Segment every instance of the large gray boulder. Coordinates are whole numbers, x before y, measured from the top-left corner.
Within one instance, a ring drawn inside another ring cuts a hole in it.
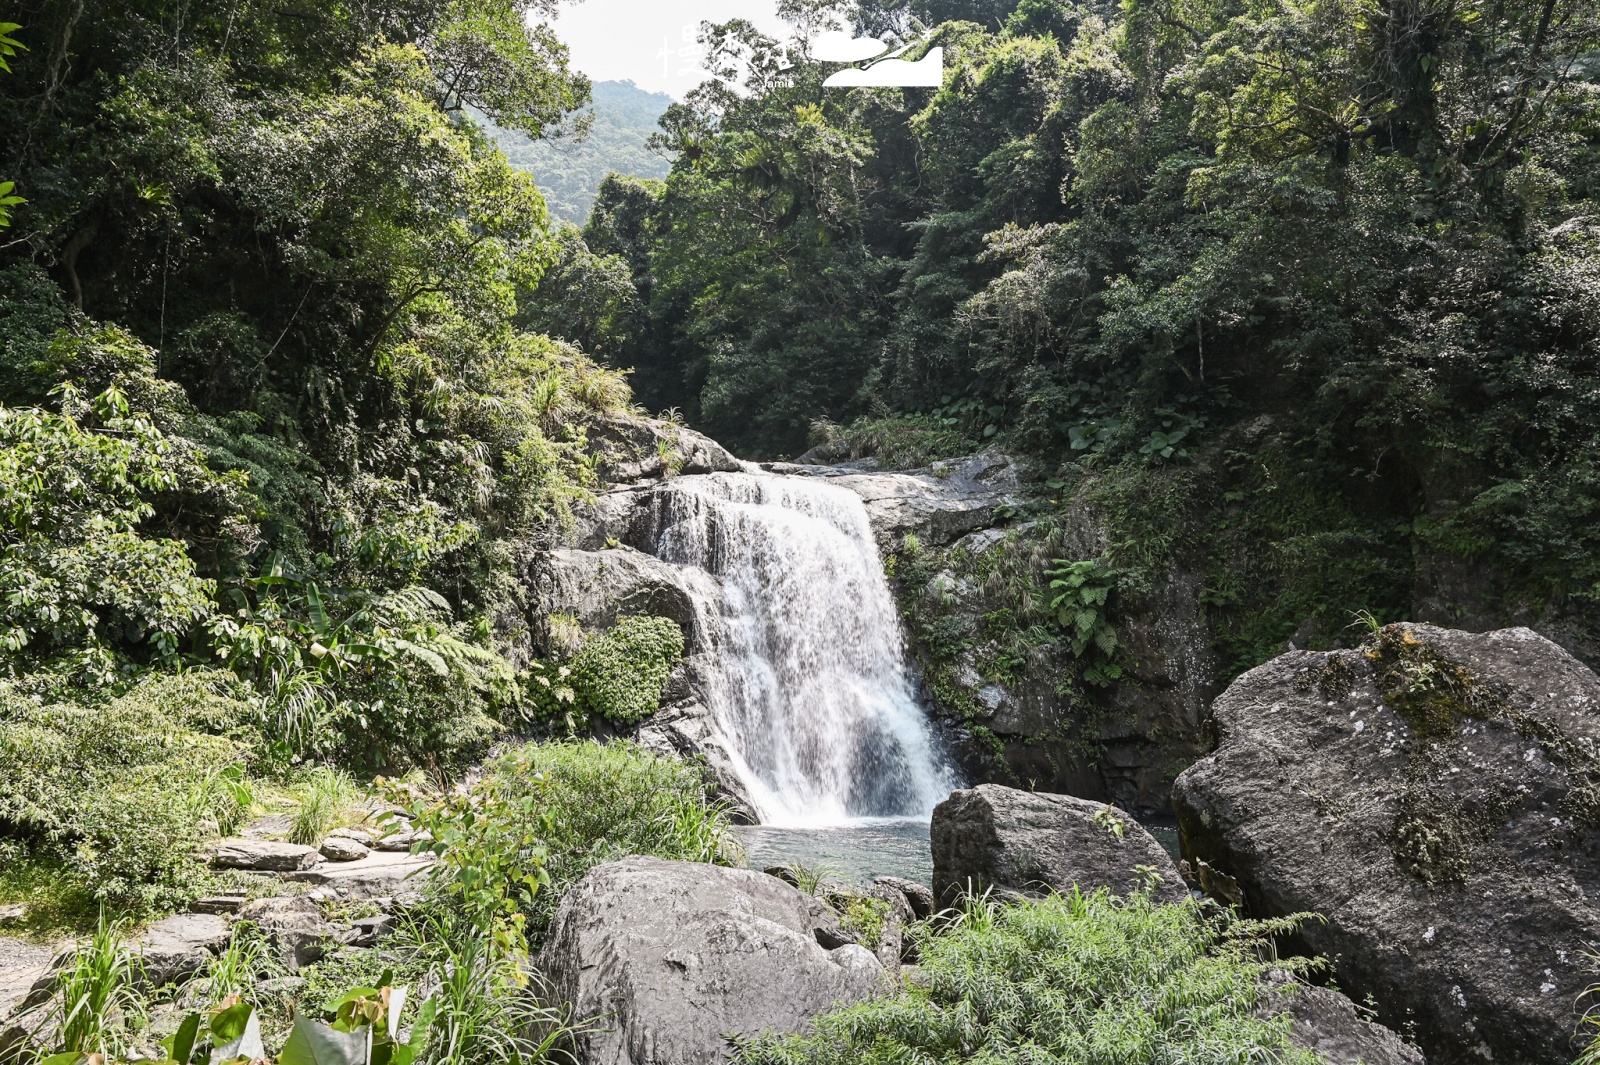
[[[1489,1061],[1566,1062],[1573,1056],[1574,1002],[1590,981],[1583,956],[1600,924],[1600,756],[1600,679],[1558,646],[1525,628],[1474,634],[1418,625],[1393,625],[1362,651],[1292,652],[1243,675],[1214,704],[1219,749],[1183,773],[1173,790],[1187,852],[1237,880],[1249,911],[1260,916],[1314,910],[1328,921],[1307,923],[1301,935],[1309,948],[1336,961],[1338,983],[1358,998],[1369,997],[1391,1028],[1414,1020],[1419,1041],[1434,1065]]]
[[[169,916],[151,925],[134,940],[133,949],[141,957],[144,979],[150,987],[162,987],[190,977],[206,968],[214,955],[226,946],[230,937],[228,924],[224,917],[210,914],[190,913]]]
[[[837,922],[821,903],[776,878],[755,871],[634,857],[593,868],[563,899],[538,959],[554,1002],[570,1007],[576,1019],[599,1021],[576,1039],[579,1059],[591,1065],[710,1065],[727,1061],[728,1036],[802,1030],[811,1018],[836,1004],[863,1001],[885,986],[887,973],[871,952],[853,943],[825,950],[818,938],[838,942]]]
[[[700,474],[716,472],[738,472],[746,467],[715,440],[686,427],[654,419],[618,415],[589,430],[588,440],[600,453],[607,480],[616,483],[644,480],[677,474]]]
[[[550,615],[571,615],[586,631],[607,630],[621,617],[637,615],[667,617],[679,624],[692,648],[698,641],[693,572],[629,547],[615,547],[599,550],[557,549],[535,557],[525,577],[535,597],[534,615],[547,623]]]
[[[1069,892],[1075,885],[1086,894],[1104,887],[1119,895],[1137,891],[1152,880],[1151,896],[1159,902],[1173,902],[1187,897],[1187,889],[1172,859],[1152,836],[1127,814],[1101,803],[1070,796],[1027,792],[989,783],[957,791],[934,809],[931,826],[934,894],[947,906],[964,891],[990,888],[1034,896],[1050,890]]]
[[[304,896],[264,898],[247,903],[238,914],[239,920],[252,923],[257,926],[272,946],[280,961],[290,968],[300,968],[320,960],[332,949],[349,937],[326,920],[316,902]]]

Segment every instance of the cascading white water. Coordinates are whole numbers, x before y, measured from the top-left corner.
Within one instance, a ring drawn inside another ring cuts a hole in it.
[[[879,560],[864,505],[853,493],[825,482],[797,477],[722,473],[671,480],[655,494],[654,553],[664,560],[708,574],[696,621],[707,646],[702,673],[708,708],[763,823],[782,826],[834,826],[861,817],[926,816],[956,783],[938,752],[906,668],[898,615]]]

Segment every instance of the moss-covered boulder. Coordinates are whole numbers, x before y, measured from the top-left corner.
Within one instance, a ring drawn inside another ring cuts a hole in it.
[[[1565,1062],[1572,1058],[1576,999],[1591,981],[1585,959],[1600,912],[1600,679],[1560,647],[1526,628],[1474,634],[1421,625],[1391,625],[1358,650],[1286,654],[1241,676],[1214,705],[1219,749],[1181,775],[1173,788],[1186,851],[1239,881],[1247,908],[1258,916],[1316,910],[1328,919],[1303,930],[1308,947],[1336,961],[1338,984],[1360,999],[1370,995],[1384,1021],[1397,1029],[1411,1023],[1434,1065],[1482,1061]]]

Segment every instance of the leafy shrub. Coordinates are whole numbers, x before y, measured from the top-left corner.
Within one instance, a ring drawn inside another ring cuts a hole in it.
[[[171,658],[183,636],[211,612],[213,583],[199,578],[183,545],[173,540],[142,537],[135,528],[154,512],[146,498],[158,492],[176,490],[183,467],[163,433],[144,415],[130,415],[127,398],[113,387],[88,404],[80,402],[74,389],[59,390],[64,412],[0,407],[0,661],[38,661],[108,640],[131,649],[148,648],[151,657]]]
[[[0,763],[8,768],[0,777],[0,832],[31,841],[36,847],[58,854],[97,896],[121,905],[139,908],[175,902],[197,887],[203,871],[193,857],[202,820],[220,824],[236,815],[237,793],[214,784],[246,755],[246,747],[236,740],[203,732],[199,728],[249,719],[251,706],[218,693],[227,675],[195,673],[150,677],[123,696],[99,703],[46,701],[21,694],[13,685],[0,685]]]
[[[562,1008],[540,1005],[543,988],[536,972],[530,975],[517,957],[496,954],[493,941],[477,929],[445,915],[435,915],[401,935],[414,937],[437,983],[437,1019],[428,1060],[435,1065],[474,1065],[509,1062],[533,1065],[546,1061],[570,1062],[571,1057],[553,1050],[573,1030],[565,1023]]]
[[[1205,918],[1194,905],[1157,906],[1142,894],[1122,901],[1104,894],[1054,896],[1003,907],[982,898],[971,903],[952,929],[915,931],[922,957],[920,981],[895,995],[819,1016],[813,1035],[769,1036],[742,1045],[739,1059],[747,1065],[821,1065],[932,1061],[1017,1065],[1045,1060],[1066,1065],[1099,1065],[1106,1062],[1191,1063],[1205,1065],[1270,1060],[1291,1065],[1313,1065],[1316,1056],[1290,1047],[1288,1018],[1257,1019],[1257,981],[1267,966],[1255,954],[1266,926],[1222,923]]]
[[[1057,559],[1054,569],[1045,570],[1051,592],[1049,603],[1058,623],[1067,635],[1071,652],[1078,659],[1092,655],[1092,660],[1084,667],[1084,678],[1093,683],[1107,683],[1121,677],[1121,669],[1113,659],[1119,646],[1115,628],[1109,618],[1108,600],[1116,584],[1117,574],[1097,560],[1071,561]]]
[[[684,652],[684,637],[676,622],[661,617],[629,617],[621,619],[612,629],[586,642],[573,661],[573,681],[584,709],[618,725],[637,724],[658,708],[664,684]]]
[[[467,795],[403,796],[418,825],[432,835],[431,849],[442,857],[434,876],[434,889],[450,901],[487,919],[504,913],[525,926],[530,940],[538,942],[565,890],[594,866],[635,853],[698,862],[721,862],[728,821],[718,807],[707,801],[704,782],[694,767],[649,753],[629,741],[603,745],[585,741],[519,746],[486,764],[483,778]]]
[[[824,419],[811,423],[808,441],[820,461],[831,463],[873,457],[887,469],[907,469],[924,467],[937,460],[964,456],[979,450],[982,426],[973,434],[963,430],[966,410],[955,410],[957,404],[947,404],[930,415],[908,414],[888,417],[862,418],[843,428]]]
[[[565,717],[573,730],[585,726],[592,714],[619,726],[635,725],[657,710],[669,674],[683,656],[685,644],[681,628],[668,618],[632,616],[623,618],[611,629],[588,638],[568,664],[536,663],[530,672],[529,689],[536,707],[545,718]]]
[[[57,976],[56,993],[43,1006],[54,1025],[55,1037],[64,1052],[83,1054],[115,1054],[125,1047],[131,1033],[128,1026],[142,1017],[143,1004],[135,988],[143,976],[142,961],[122,942],[127,928],[125,922],[109,920],[103,911],[92,936],[68,955]]]
[[[379,767],[449,761],[484,745],[498,728],[488,711],[517,696],[511,669],[502,657],[465,639],[446,599],[426,587],[412,586],[381,594],[362,589],[335,587],[289,571],[275,558],[259,577],[237,582],[228,589],[236,609],[216,614],[209,626],[215,655],[263,694],[263,730],[283,754],[341,755],[350,763]]]

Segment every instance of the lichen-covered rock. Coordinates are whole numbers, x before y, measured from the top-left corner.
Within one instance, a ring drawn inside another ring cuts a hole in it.
[[[1335,960],[1340,986],[1376,1003],[1380,1018],[1396,1027],[1414,1020],[1419,1041],[1434,1065],[1489,1061],[1564,1062],[1572,1058],[1573,1003],[1589,982],[1583,957],[1600,919],[1600,679],[1555,644],[1524,628],[1474,634],[1419,625],[1392,625],[1362,651],[1290,652],[1240,677],[1214,705],[1219,749],[1180,776],[1173,791],[1187,853],[1237,880],[1249,911],[1264,915],[1316,910],[1328,919],[1307,924],[1302,937],[1313,950]]]
[[[1267,976],[1265,993],[1256,1011],[1258,1017],[1269,1019],[1288,1013],[1292,1022],[1290,1039],[1295,1046],[1315,1052],[1325,1065],[1426,1065],[1422,1053],[1387,1028],[1361,1017],[1352,1001],[1335,989],[1294,983],[1284,970],[1273,970]]]
[[[565,896],[538,959],[555,1001],[571,1008],[576,1019],[601,1021],[576,1038],[579,1059],[594,1065],[716,1065],[727,1061],[728,1036],[802,1030],[812,1017],[836,1004],[861,1001],[880,991],[887,976],[872,953],[852,942],[827,951],[818,938],[838,939],[837,919],[818,901],[773,877],[755,871],[637,857],[595,867]]]
[[[1166,902],[1187,898],[1187,889],[1173,861],[1152,836],[1128,815],[1103,804],[1070,796],[1027,792],[992,784],[954,792],[934,809],[931,826],[934,895],[947,906],[963,892],[988,888],[1031,895],[1053,890],[1069,892],[1075,885],[1086,894],[1104,887],[1121,895],[1148,887],[1154,900]]]
[[[694,474],[741,471],[745,465],[714,440],[692,429],[655,419],[616,415],[603,421],[589,430],[588,440],[600,452],[607,479],[614,483],[629,482],[679,474]]]

